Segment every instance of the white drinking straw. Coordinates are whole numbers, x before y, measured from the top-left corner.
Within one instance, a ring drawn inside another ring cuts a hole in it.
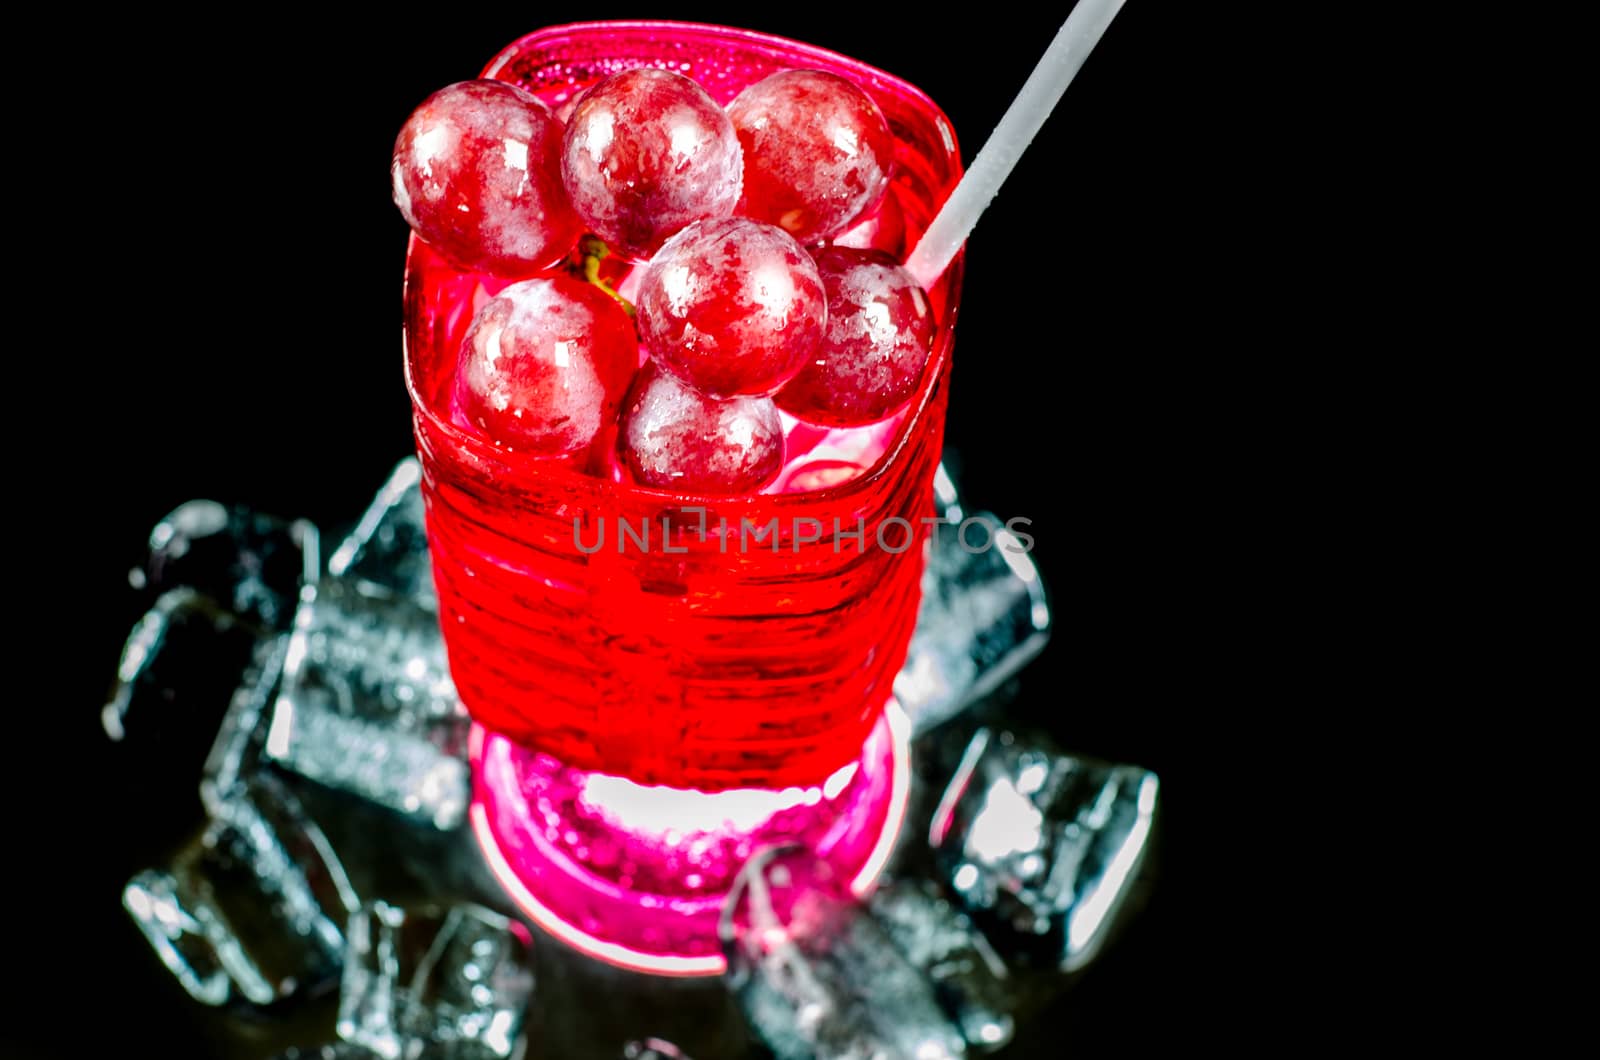
[[[1079,0],[1018,94],[907,260],[906,268],[923,288],[929,288],[942,275],[1007,177],[1099,40],[1125,0]]]

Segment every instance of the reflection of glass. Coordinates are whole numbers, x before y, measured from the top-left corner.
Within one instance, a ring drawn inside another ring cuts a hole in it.
[[[451,419],[446,405],[455,355],[475,309],[504,282],[457,271],[413,239],[406,275],[406,357],[442,627],[455,685],[477,723],[474,823],[493,866],[524,909],[562,937],[622,963],[685,973],[718,969],[713,918],[731,875],[756,843],[782,837],[812,845],[861,888],[871,884],[904,805],[903,736],[883,715],[915,622],[943,428],[961,260],[928,293],[940,326],[925,377],[907,410],[882,424],[849,432],[814,428],[786,419],[786,467],[772,488],[755,496],[697,497],[635,487],[562,461],[505,453]],[[917,89],[865,65],[806,45],[725,27],[643,22],[576,25],[538,31],[507,48],[484,72],[526,87],[558,110],[607,73],[648,64],[683,71],[725,105],[745,86],[783,68],[824,68],[862,84],[883,109],[896,135],[896,169],[885,207],[848,237],[904,256],[962,172],[947,118]],[[682,816],[713,815],[702,827],[654,829],[638,810],[678,795],[703,802]]]

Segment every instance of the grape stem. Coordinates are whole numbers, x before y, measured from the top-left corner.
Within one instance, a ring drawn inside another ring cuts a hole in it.
[[[608,280],[602,278],[599,272],[601,263],[609,254],[609,249],[603,241],[593,236],[584,236],[579,243],[579,252],[581,260],[581,273],[584,280],[597,287],[617,302],[631,318],[637,314],[634,306],[620,295]]]

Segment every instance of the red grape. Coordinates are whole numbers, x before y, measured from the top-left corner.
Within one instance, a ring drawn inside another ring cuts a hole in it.
[[[777,409],[770,398],[742,397],[724,400],[705,397],[652,364],[642,369],[624,405],[618,441],[621,460],[632,479],[644,485],[690,493],[731,494],[758,490],[775,478],[783,464],[782,428]]]
[[[837,426],[858,426],[880,420],[911,399],[929,357],[935,323],[927,297],[915,280],[889,256],[877,251],[834,246],[820,249],[813,256],[827,292],[828,324],[818,353],[775,397],[779,406],[800,420]]]
[[[409,116],[395,143],[391,171],[394,200],[417,236],[457,266],[505,276],[526,275],[561,259],[580,233],[579,221],[569,205],[560,180],[561,125],[543,102],[516,86],[501,81],[481,80],[457,83],[434,93]]]
[[[638,349],[631,322],[620,306],[598,288],[560,274],[511,284],[480,308],[462,344],[455,385],[457,415],[505,449],[542,455],[568,454],[586,448],[613,418],[638,362]]]
[[[693,224],[668,242],[655,257],[640,284],[637,305],[640,341],[658,364],[705,394],[718,397],[770,394],[788,380],[816,350],[826,319],[825,293],[815,265],[803,248],[780,229],[744,218],[727,218]]]
[[[744,214],[780,226],[805,245],[837,235],[876,203],[884,192],[894,155],[892,134],[880,109],[860,88],[842,77],[814,70],[794,70],[777,73],[743,90],[727,108],[744,152]]]
[[[649,68],[618,72],[595,85],[578,101],[566,130],[562,155],[562,177],[570,199],[584,223],[616,253],[635,260],[646,260],[665,240],[693,221],[731,215],[740,193],[742,167],[740,145],[727,115],[697,83],[678,73]]]

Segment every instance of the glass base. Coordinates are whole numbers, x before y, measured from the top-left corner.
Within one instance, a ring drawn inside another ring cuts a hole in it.
[[[663,975],[718,975],[727,968],[717,935],[718,915],[738,871],[755,850],[798,843],[829,863],[859,897],[870,892],[889,857],[904,818],[909,791],[909,719],[897,703],[891,702],[864,744],[861,755],[817,786],[704,792],[638,784],[618,777],[566,768],[550,756],[531,751],[477,725],[472,729],[471,752],[475,794],[469,820],[494,876],[525,915],[553,935],[585,953],[618,966]]]

